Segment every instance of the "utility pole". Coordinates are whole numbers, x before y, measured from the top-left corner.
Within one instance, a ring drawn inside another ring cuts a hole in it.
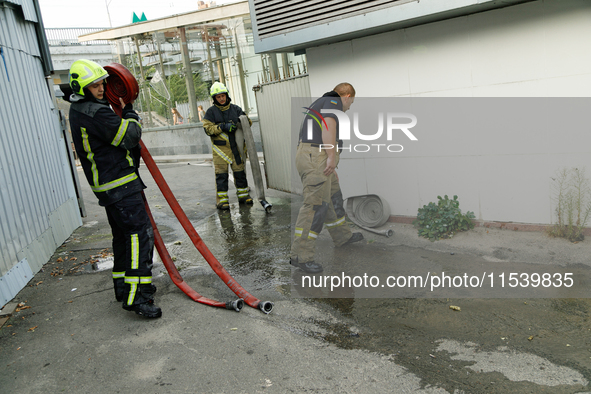
[[[105,3],[110,27],[112,28],[112,24],[110,16],[109,7],[109,5],[112,0],[111,1],[105,0]]]

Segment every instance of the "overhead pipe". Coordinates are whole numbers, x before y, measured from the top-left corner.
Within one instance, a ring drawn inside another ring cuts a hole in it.
[[[207,305],[215,307],[219,307],[240,312],[244,305],[243,299],[239,299],[234,301],[222,302],[206,298],[198,293],[189,286],[183,279],[176,267],[163,241],[149,207],[147,200],[143,191],[142,192],[142,197],[144,201],[145,207],[154,231],[154,243],[160,257],[171,279],[175,285],[194,301]]]

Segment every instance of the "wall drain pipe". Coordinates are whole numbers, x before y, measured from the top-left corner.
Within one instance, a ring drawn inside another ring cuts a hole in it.
[[[210,306],[219,307],[239,312],[243,307],[244,303],[242,299],[226,302],[226,303],[209,299],[201,295],[191,288],[183,279],[176,267],[163,241],[149,207],[147,200],[143,191],[142,190],[142,195],[148,216],[149,216],[154,232],[154,238],[155,246],[171,279],[175,285],[194,301]]]
[[[382,230],[377,230],[371,227],[379,227],[386,223],[390,216],[390,209],[388,203],[377,195],[364,195],[347,198],[345,206],[347,215],[351,221],[359,227],[370,232],[388,237],[393,235],[394,231],[390,229]]]
[[[214,271],[230,289],[248,305],[267,314],[272,311],[274,304],[268,301],[260,301],[249,293],[239,284],[235,280],[225,269],[219,262],[207,247],[189,220],[166,182],[148,150],[140,139],[141,152],[141,156],[161,191],[180,223],[195,246]]]

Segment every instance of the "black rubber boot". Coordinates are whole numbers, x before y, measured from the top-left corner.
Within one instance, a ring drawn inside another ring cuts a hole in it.
[[[363,240],[364,238],[363,234],[356,232],[357,233],[353,233],[349,240],[345,242],[345,246],[347,244],[350,244]]]
[[[137,314],[149,318],[158,318],[162,316],[162,312],[160,308],[154,305],[153,297],[157,289],[155,285],[151,284],[141,284],[138,290],[139,294],[137,294],[133,305],[127,305],[125,301],[123,303],[123,308],[129,311],[133,311]]]
[[[122,278],[116,278],[114,279],[113,280],[114,288],[116,299],[118,302],[122,302],[124,298],[125,294],[125,286],[124,279]]]
[[[311,261],[304,263],[300,263],[298,262],[298,258],[296,257],[291,259],[290,264],[294,266],[299,268],[305,272],[310,273],[319,273],[323,271],[323,267],[319,264],[314,262],[315,261]]]
[[[133,311],[137,314],[149,318],[161,318],[162,314],[161,308],[155,306],[153,300],[149,300],[149,301],[142,303],[129,306],[124,304],[123,308],[129,311]]]

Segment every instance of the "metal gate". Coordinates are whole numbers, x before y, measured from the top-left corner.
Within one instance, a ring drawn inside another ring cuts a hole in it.
[[[254,87],[260,125],[261,138],[265,160],[265,173],[268,188],[299,194],[302,194],[302,186],[294,163],[298,136],[297,132],[292,132],[293,125],[299,123],[299,119],[292,119],[292,98],[303,98],[310,97],[310,91],[308,73],[302,75],[281,80],[261,84]]]

